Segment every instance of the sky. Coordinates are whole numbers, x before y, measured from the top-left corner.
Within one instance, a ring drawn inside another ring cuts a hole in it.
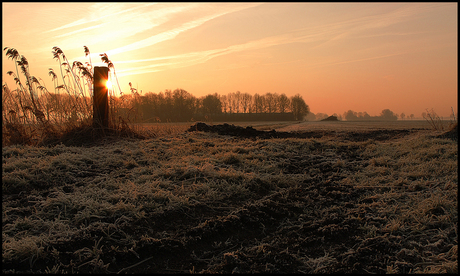
[[[140,91],[157,93],[180,88],[197,97],[216,93],[224,95],[238,91],[251,94],[284,93],[289,97],[300,94],[313,113],[342,114],[347,111],[365,112],[376,117],[385,109],[418,117],[428,109],[432,109],[440,116],[448,118],[454,109],[457,116],[458,88],[458,3],[250,3],[246,2],[226,3],[55,3],[2,3],[2,48],[9,47],[16,49],[29,60],[31,74],[44,81],[49,91],[55,91],[47,69],[59,70],[59,65],[51,53],[54,46],[60,47],[70,62],[77,60],[83,62],[90,60],[85,56],[83,46],[87,46],[91,53],[91,60],[94,66],[103,66],[99,54],[106,53],[114,65],[121,89],[124,93],[129,92],[129,82]],[[7,82],[10,87],[15,87],[13,79],[5,73],[14,68],[14,63],[2,52],[2,82]]]

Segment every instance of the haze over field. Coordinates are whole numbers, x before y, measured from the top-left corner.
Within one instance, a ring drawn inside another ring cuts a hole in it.
[[[198,97],[213,93],[224,94],[239,91],[252,94],[281,93],[291,96],[299,93],[314,113],[341,114],[349,110],[377,115],[384,109],[419,117],[426,108],[433,108],[440,116],[449,117],[452,106],[457,112],[457,47],[458,3],[333,3],[81,3],[2,3],[3,47],[14,47],[29,60],[32,75],[44,80],[49,91],[53,91],[53,84],[48,74],[48,67],[58,71],[58,64],[51,54],[52,47],[59,46],[70,60],[87,61],[82,46],[88,46],[94,65],[101,65],[99,55],[105,52],[114,63],[122,90],[129,92],[129,82],[145,93],[181,88]],[[14,69],[14,63],[3,54],[2,78],[11,88],[15,87],[13,79],[5,73]]]

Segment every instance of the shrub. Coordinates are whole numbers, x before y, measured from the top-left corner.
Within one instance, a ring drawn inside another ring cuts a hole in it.
[[[451,130],[456,127],[457,123],[457,118],[456,120],[455,114],[452,107],[452,113],[450,117],[451,118],[447,126],[446,127],[445,123],[441,117],[437,115],[437,113],[432,109],[430,110],[426,109],[427,112],[422,113],[423,118],[429,123],[433,130],[438,131]]]

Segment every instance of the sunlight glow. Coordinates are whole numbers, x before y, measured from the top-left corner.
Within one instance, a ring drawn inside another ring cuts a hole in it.
[[[113,88],[113,83],[109,80],[107,80],[105,84],[106,88],[110,90]]]

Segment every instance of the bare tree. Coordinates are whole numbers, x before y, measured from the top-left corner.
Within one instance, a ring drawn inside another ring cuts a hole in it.
[[[227,95],[221,95],[220,98],[221,103],[222,107],[222,111],[225,113],[227,113],[228,107],[228,101],[227,97],[228,99]]]
[[[275,95],[269,92],[265,94],[265,101],[267,110],[265,110],[269,113],[274,113],[275,111]]]
[[[252,97],[251,95],[247,93],[243,93],[241,96],[241,103],[243,110],[244,113],[251,113],[252,110],[251,105],[252,101]]]
[[[280,113],[284,113],[288,111],[290,105],[290,101],[288,97],[283,93],[278,98],[277,105],[278,103],[278,109]]]
[[[227,104],[229,112],[230,113],[234,113],[235,109],[235,106],[233,100],[233,93],[228,93],[226,98],[227,100]]]
[[[256,93],[253,97],[253,102],[254,112],[256,113],[260,113],[264,112],[264,97]]]
[[[240,109],[241,93],[242,92],[238,91],[233,94],[233,100],[234,106],[236,113],[239,113]]]
[[[299,93],[291,98],[291,108],[294,115],[295,120],[303,120],[303,119],[310,111],[309,106],[308,106],[300,95]]]

